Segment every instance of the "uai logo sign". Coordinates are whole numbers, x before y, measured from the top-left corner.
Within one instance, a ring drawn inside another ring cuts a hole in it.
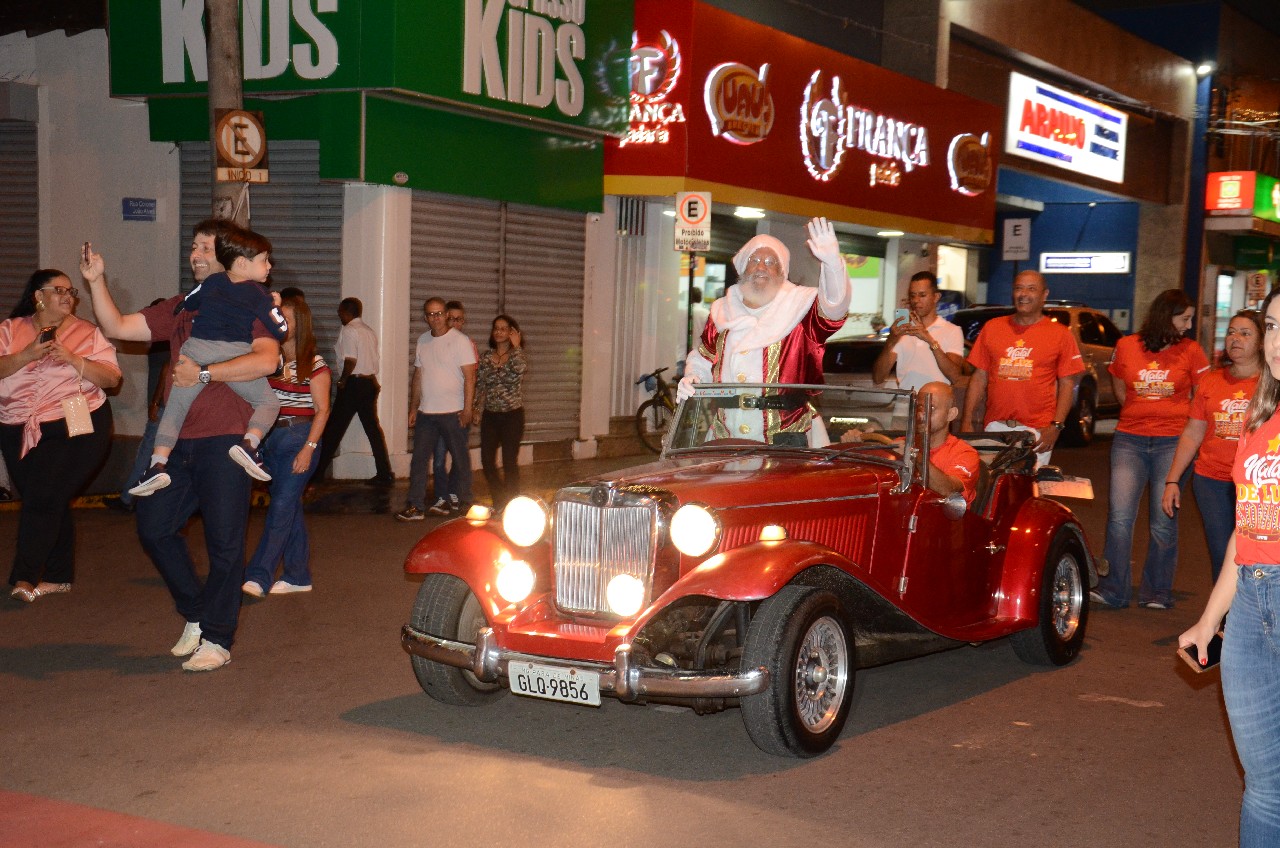
[[[704,100],[714,134],[741,145],[753,144],[764,139],[772,128],[775,110],[768,86],[769,64],[763,64],[758,71],[740,63],[725,63],[714,68],[708,76],[704,88]]]

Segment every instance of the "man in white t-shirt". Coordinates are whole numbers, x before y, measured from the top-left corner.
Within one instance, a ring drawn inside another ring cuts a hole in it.
[[[873,366],[873,378],[876,383],[884,383],[895,368],[899,388],[915,391],[930,382],[944,382],[954,386],[965,372],[963,334],[960,327],[938,316],[937,310],[940,294],[936,276],[927,270],[913,274],[909,282],[908,293],[909,315],[894,322],[889,331],[889,337]]]
[[[423,520],[426,512],[443,516],[455,511],[450,496],[457,499],[459,511],[465,511],[471,502],[472,473],[467,441],[467,429],[472,422],[477,362],[475,347],[465,334],[449,327],[445,300],[433,296],[423,307],[430,330],[418,338],[409,412],[409,425],[415,430],[407,506],[395,516],[402,521]],[[452,459],[452,466],[447,475],[436,475],[434,483],[436,501],[424,511],[427,471],[431,467],[436,440],[443,440]]]

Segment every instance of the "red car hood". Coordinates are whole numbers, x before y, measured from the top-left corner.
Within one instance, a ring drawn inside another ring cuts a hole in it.
[[[782,452],[765,453],[743,450],[732,453],[719,453],[671,458],[589,479],[583,485],[608,481],[616,487],[637,485],[656,488],[673,493],[680,503],[699,502],[715,507],[750,505],[755,506],[812,499],[874,494],[885,484],[897,482],[897,472],[889,466],[845,457],[835,458],[800,453],[789,454]]]

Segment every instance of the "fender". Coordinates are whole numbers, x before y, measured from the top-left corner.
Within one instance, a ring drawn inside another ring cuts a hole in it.
[[[660,611],[678,599],[689,596],[700,596],[729,601],[754,601],[769,598],[806,569],[820,565],[832,565],[854,574],[862,571],[853,562],[829,548],[813,542],[784,540],[776,542],[754,542],[712,556],[687,573],[650,605],[650,612]]]
[[[1010,527],[1000,590],[999,619],[1033,625],[1037,622],[1042,571],[1050,546],[1063,530],[1078,537],[1085,556],[1086,580],[1093,581],[1094,567],[1083,530],[1072,512],[1059,503],[1042,498],[1025,502]]]
[[[495,523],[458,519],[447,522],[426,535],[414,546],[406,558],[404,568],[406,575],[449,574],[465,581],[488,614],[489,620],[494,621],[501,610],[511,606],[498,594],[495,580],[497,563],[510,559],[522,559],[530,565],[535,575],[535,585],[530,597],[553,590],[549,559],[549,546],[543,541],[529,548],[518,548],[508,541]]]

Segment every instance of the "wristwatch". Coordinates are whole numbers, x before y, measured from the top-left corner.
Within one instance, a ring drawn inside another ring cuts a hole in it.
[[[1065,426],[1064,422],[1058,421],[1052,421],[1050,426],[1055,428],[1060,431],[1064,430]]]
[[[200,383],[205,384],[209,384],[211,381],[211,374],[206,366],[201,365],[198,377]]]

